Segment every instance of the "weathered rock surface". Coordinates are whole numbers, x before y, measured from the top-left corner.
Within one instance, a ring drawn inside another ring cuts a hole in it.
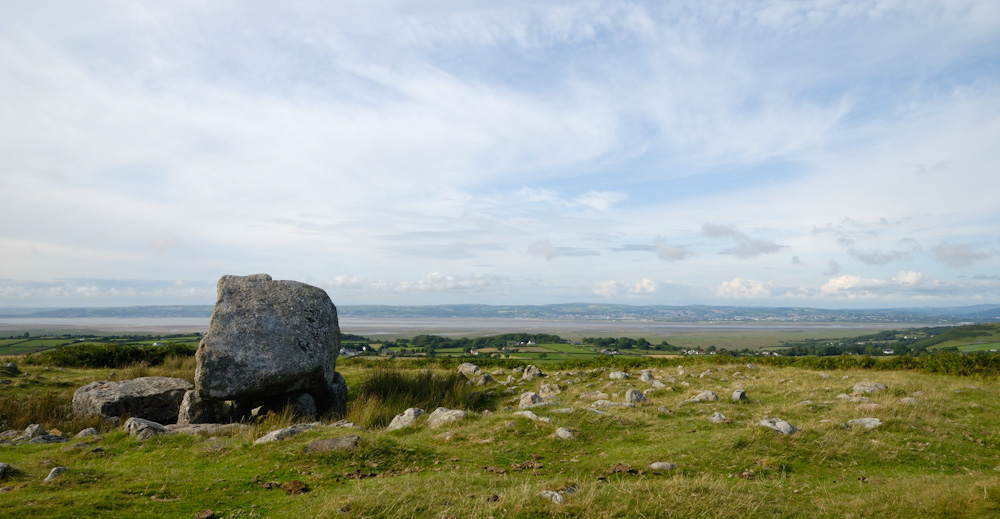
[[[337,451],[351,450],[356,449],[361,438],[355,434],[350,436],[331,438],[327,438],[311,442],[305,446],[304,451],[307,454],[321,453]]]
[[[606,393],[598,391],[586,391],[581,393],[578,398],[584,400],[592,400],[590,401],[599,400],[606,400],[611,397]]]
[[[545,375],[540,369],[533,365],[528,365],[524,370],[521,379],[524,381],[530,381],[540,377],[544,377]]]
[[[490,384],[496,383],[495,379],[488,373],[484,373],[474,379],[474,384],[478,386],[486,386]]]
[[[425,411],[419,408],[409,408],[402,413],[395,416],[386,429],[386,431],[391,431],[415,425],[418,417],[426,413]]]
[[[636,403],[624,402],[615,402],[607,400],[597,400],[591,404],[591,407],[596,408],[604,408],[623,407],[632,408],[636,407]]]
[[[80,438],[98,435],[98,430],[92,427],[88,428],[82,430],[76,434],[75,438]]]
[[[572,440],[575,436],[573,432],[563,427],[559,427],[555,432],[555,436],[560,439],[567,440]]]
[[[609,379],[616,380],[629,379],[630,377],[628,373],[621,371],[614,371],[609,374]]]
[[[729,419],[719,412],[714,412],[708,419],[713,423],[725,423],[729,421]]]
[[[733,391],[732,397],[732,401],[737,402],[743,402],[747,400],[746,391],[742,389],[738,389]]]
[[[533,407],[540,405],[544,405],[544,401],[537,393],[528,391],[522,394],[519,400],[518,408],[525,409]]]
[[[761,421],[756,425],[769,428],[780,434],[787,435],[791,435],[799,430],[786,421],[779,418],[769,418]]]
[[[163,425],[149,420],[134,417],[128,419],[123,426],[126,433],[140,440],[144,440],[160,434],[165,434],[167,431]]]
[[[514,416],[518,416],[526,418],[533,421],[540,421],[550,423],[551,419],[547,417],[540,417],[534,413],[530,411],[519,411],[511,414]]]
[[[347,388],[343,378],[334,370],[340,347],[338,318],[335,307],[326,292],[316,287],[293,281],[274,281],[266,273],[248,276],[223,276],[218,283],[218,297],[209,326],[196,354],[195,389],[200,400],[209,401],[235,400],[244,403],[243,407],[249,409],[257,406],[246,401],[282,400],[290,401],[304,394],[312,395],[319,411],[333,410],[342,412],[345,408]]]
[[[918,402],[915,398],[911,397],[904,397],[899,400],[899,402],[904,404],[911,405],[916,405]]]
[[[868,394],[869,393],[875,393],[887,389],[886,385],[876,382],[866,382],[868,381],[856,383],[853,387],[853,392],[856,393]]]
[[[869,417],[854,419],[847,421],[847,425],[852,427],[857,426],[863,427],[866,429],[873,429],[878,427],[883,424],[879,418]]]
[[[439,407],[428,416],[427,426],[434,429],[439,428],[446,424],[462,420],[467,417],[467,412],[463,410],[452,410],[443,407]]]
[[[656,471],[669,471],[677,469],[677,464],[670,462],[653,462],[648,465],[648,469]]]
[[[474,378],[480,374],[480,368],[474,364],[470,363],[463,363],[458,366],[458,371],[462,374],[469,378]]]
[[[649,401],[646,395],[639,391],[635,389],[628,389],[625,394],[624,401],[630,403],[644,403]]]
[[[296,435],[315,428],[320,425],[317,423],[306,423],[302,424],[299,424],[269,432],[265,435],[257,439],[254,443],[255,445],[282,441]]]
[[[650,370],[644,370],[640,372],[640,379],[642,382],[651,383],[655,380]]]
[[[11,466],[10,465],[6,463],[0,462],[0,479],[3,479],[7,473],[11,470]]]
[[[234,423],[203,423],[199,424],[169,424],[164,427],[168,433],[175,434],[201,435],[208,436],[212,436],[246,428],[248,426],[244,424]]]
[[[53,481],[60,475],[68,470],[67,467],[63,467],[54,467],[50,472],[43,482],[48,483]]]
[[[99,416],[104,418],[119,417],[127,415],[160,423],[173,423],[177,421],[179,408],[185,392],[193,388],[192,384],[183,379],[167,377],[141,377],[135,379],[120,381],[97,381],[78,388],[73,394],[72,405],[75,414],[86,417]]]
[[[718,401],[718,396],[714,392],[706,390],[701,392],[693,398],[687,399],[679,403],[678,405],[683,405],[687,404],[714,401]]]

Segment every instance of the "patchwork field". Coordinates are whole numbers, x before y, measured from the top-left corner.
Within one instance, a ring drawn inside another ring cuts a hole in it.
[[[641,381],[639,368],[630,368],[628,379],[611,380],[614,365],[583,370],[541,366],[548,376],[524,382],[512,365],[482,369],[505,383],[487,386],[466,418],[431,429],[425,415],[412,427],[389,432],[380,426],[348,428],[330,426],[341,417],[325,416],[322,425],[280,442],[253,445],[266,432],[297,422],[288,415],[273,415],[240,431],[208,436],[163,434],[140,442],[108,424],[98,424],[100,435],[51,445],[0,445],[0,462],[10,465],[0,480],[4,514],[13,517],[193,517],[209,509],[217,517],[431,517],[719,517],[996,517],[1000,512],[1000,388],[995,379],[876,370],[817,371],[798,367],[748,366],[688,358],[650,361],[651,382]],[[155,368],[91,369],[21,366],[22,374],[0,376],[12,382],[0,387],[0,430],[10,428],[16,405],[30,413],[50,412],[36,423],[70,437],[89,424],[73,420],[63,407],[74,389],[92,380],[150,375],[172,375],[190,379],[194,364],[183,358]],[[438,377],[454,376],[455,368],[427,362],[343,360],[338,366],[352,388],[352,416],[358,416],[357,389],[387,365],[406,374],[430,368]],[[340,451],[306,453],[307,446],[321,439],[358,435],[356,448]],[[595,396],[621,405],[629,388],[648,392],[648,401],[632,407],[593,407]],[[544,396],[544,404],[526,409],[536,417],[517,415],[522,394],[531,390]],[[766,418],[782,418],[799,430],[786,437],[758,424]],[[854,391],[858,382],[879,382],[887,388],[865,395]],[[718,400],[681,404],[706,390],[716,393]],[[848,421],[876,417],[881,424],[871,429]],[[745,389],[748,400],[734,403],[730,397],[735,389]],[[55,466],[68,469],[48,483],[42,482]],[[559,427],[570,431],[572,439],[556,437]],[[655,462],[669,463],[663,471],[649,468]],[[23,402],[47,399],[46,403],[25,407]]]

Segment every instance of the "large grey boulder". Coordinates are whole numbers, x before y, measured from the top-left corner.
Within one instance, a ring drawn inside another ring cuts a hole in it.
[[[347,389],[344,379],[334,370],[340,347],[340,333],[336,309],[326,292],[319,288],[295,281],[274,281],[267,273],[247,276],[223,276],[218,283],[218,298],[210,321],[208,333],[204,336],[196,354],[195,389],[198,399],[205,402],[234,401],[241,403],[244,410],[263,403],[269,406],[300,402],[301,394],[309,394],[315,401],[318,413],[330,410],[341,412],[345,411]]]
[[[469,378],[474,378],[480,374],[480,368],[474,364],[470,363],[462,363],[457,368],[459,372]]]
[[[524,370],[521,379],[524,381],[530,381],[536,378],[542,377],[546,376],[540,369],[533,365],[528,365]]]
[[[145,440],[154,436],[167,433],[166,429],[162,424],[141,418],[132,417],[127,420],[123,426],[126,433],[140,440]]]
[[[160,423],[173,423],[177,421],[179,407],[185,392],[193,388],[192,384],[183,379],[167,377],[142,377],[134,379],[121,381],[97,381],[79,388],[73,393],[72,406],[75,414],[85,417],[98,416],[105,418],[118,417],[126,415],[145,419]]]

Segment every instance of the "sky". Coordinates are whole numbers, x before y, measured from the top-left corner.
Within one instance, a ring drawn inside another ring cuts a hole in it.
[[[265,273],[322,287],[337,305],[620,303],[638,305],[696,304],[838,308],[945,306],[1000,303],[1000,4],[994,0],[606,1],[124,1],[64,2],[4,2],[0,38],[0,306],[114,306],[215,303],[215,286],[221,275]]]

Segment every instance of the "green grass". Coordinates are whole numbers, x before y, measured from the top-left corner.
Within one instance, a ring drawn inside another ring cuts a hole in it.
[[[711,517],[715,518],[814,517],[978,518],[1000,516],[1000,433],[995,426],[1000,407],[1000,387],[995,376],[963,376],[868,369],[818,370],[796,365],[717,364],[717,360],[686,358],[672,362],[646,362],[671,390],[654,391],[649,404],[595,415],[578,396],[585,391],[603,390],[619,402],[626,387],[647,388],[636,378],[614,382],[600,369],[545,366],[546,378],[508,388],[499,385],[491,400],[432,402],[421,397],[479,392],[454,375],[454,359],[377,363],[358,359],[337,364],[352,388],[351,413],[379,409],[361,395],[408,395],[424,406],[466,407],[471,417],[439,429],[428,429],[423,419],[413,428],[385,433],[377,420],[366,430],[319,428],[279,443],[254,446],[255,437],[292,421],[290,416],[272,415],[248,431],[210,438],[183,436],[157,437],[142,443],[104,425],[101,437],[58,445],[0,446],[0,459],[15,471],[2,480],[4,513],[13,517],[192,517],[201,510],[213,509],[218,517],[440,518],[445,517]],[[110,369],[52,369],[26,364],[26,383],[0,388],[0,395],[26,401],[69,395],[80,384],[110,376]],[[534,422],[514,415],[519,392],[539,389],[542,384],[559,384],[558,404],[531,409],[553,423]],[[868,410],[835,397],[862,380],[883,382],[889,389],[869,397],[882,407]],[[302,448],[315,439],[349,434],[362,437],[357,451],[307,455]],[[191,359],[179,359],[161,367],[116,369],[116,377],[151,373],[191,376]],[[754,425],[765,416],[782,417],[801,430],[785,438]],[[254,483],[257,478],[266,481],[304,481],[311,491],[295,496]],[[878,416],[884,424],[876,430],[844,429],[840,424],[864,416]],[[562,506],[538,498],[539,490],[577,487]],[[680,402],[702,390],[714,390],[720,401],[680,406]],[[680,467],[667,475],[645,471],[652,461],[672,461]],[[70,468],[51,485],[40,482],[54,465]],[[737,405],[727,398],[736,387],[747,390],[749,402]],[[572,430],[577,438],[565,442],[552,437],[557,426]],[[715,425],[707,419],[716,410],[732,421]],[[71,434],[84,424],[52,424]],[[901,404],[900,398],[915,395],[917,405]],[[686,375],[678,376],[677,364],[683,363]],[[554,411],[572,407],[569,415]]]

